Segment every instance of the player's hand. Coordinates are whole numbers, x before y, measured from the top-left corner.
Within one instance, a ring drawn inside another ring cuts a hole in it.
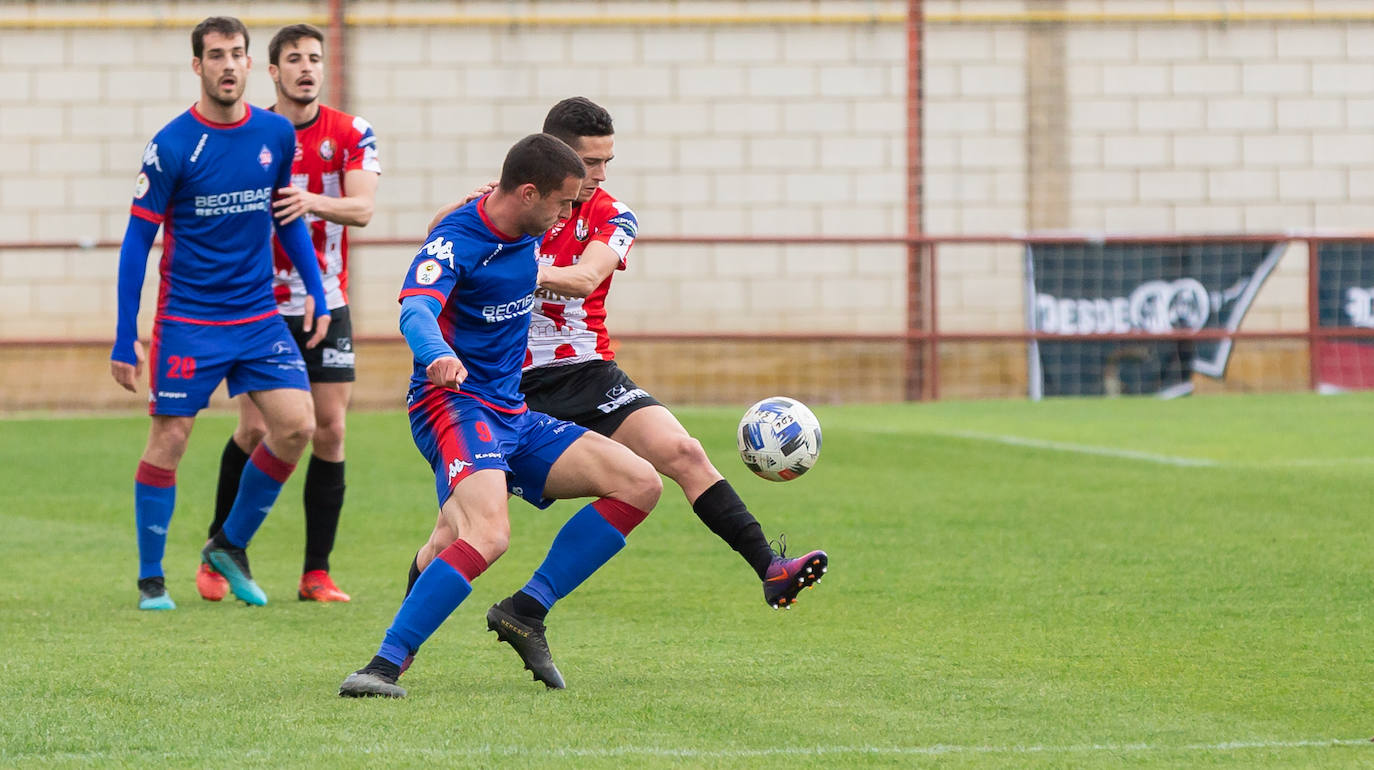
[[[477,187],[458,202],[449,205],[439,210],[429,223],[426,232],[432,231],[444,217],[476,199],[496,189],[500,182],[493,180]]]
[[[451,356],[443,356],[433,361],[425,370],[430,382],[439,387],[457,390],[467,375],[467,370],[458,358]]]
[[[308,339],[305,347],[310,350],[317,346],[326,337],[331,320],[330,315],[321,315],[316,319],[314,298],[308,295],[304,299],[304,315],[302,325],[303,332],[310,334],[314,328],[314,332]]]
[[[137,363],[133,365],[124,362],[111,360],[111,374],[114,380],[122,387],[131,392],[137,393],[136,385],[137,379],[141,377],[145,360],[145,355],[141,343],[135,340],[133,345]]]
[[[293,186],[277,189],[277,198],[273,202],[274,215],[282,226],[287,224],[302,216],[315,210],[316,200],[320,196]]]
[[[500,182],[493,180],[477,187],[464,198],[458,205],[458,208],[482,196],[495,190]]]

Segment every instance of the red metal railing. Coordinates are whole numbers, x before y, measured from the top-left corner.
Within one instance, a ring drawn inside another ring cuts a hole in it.
[[[1374,240],[1374,232],[1352,232],[1164,235],[1064,233],[969,235],[859,236],[642,236],[637,242],[646,245],[792,245],[903,246],[908,249],[908,291],[904,331],[889,333],[666,332],[617,334],[618,339],[690,341],[759,340],[835,342],[905,342],[906,394],[911,399],[937,399],[940,393],[939,347],[942,343],[1017,342],[1043,341],[1080,342],[1259,340],[1305,340],[1309,349],[1308,385],[1315,388],[1320,367],[1319,342],[1332,339],[1374,339],[1374,329],[1319,326],[1318,305],[1319,246],[1325,242]],[[1231,331],[1218,329],[1152,334],[1140,332],[1122,333],[1063,334],[1039,331],[940,331],[937,286],[939,247],[952,245],[1119,244],[1246,243],[1304,243],[1308,250],[1307,281],[1307,328],[1300,330]],[[0,242],[0,250],[119,249],[119,241],[74,241]],[[106,342],[93,339],[0,339],[0,346],[55,346]],[[351,242],[358,247],[416,247],[416,238],[357,238]],[[913,290],[924,296],[909,296]]]

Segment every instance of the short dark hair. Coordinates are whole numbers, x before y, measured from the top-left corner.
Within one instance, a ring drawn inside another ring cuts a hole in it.
[[[582,161],[565,142],[549,134],[541,133],[524,137],[510,149],[503,164],[499,186],[502,191],[510,192],[525,184],[533,184],[542,196],[546,196],[563,185],[568,177],[583,179],[587,172]]]
[[[582,137],[595,137],[610,136],[614,134],[614,128],[611,116],[607,110],[586,98],[578,96],[565,99],[553,106],[548,113],[543,125],[543,131],[556,137],[571,145]]]
[[[321,30],[310,24],[301,23],[286,26],[277,31],[269,43],[268,53],[269,57],[269,64],[278,65],[280,52],[285,46],[293,44],[303,38],[312,38],[320,42],[323,48],[325,38]]]
[[[243,35],[245,51],[249,42],[249,33],[244,24],[238,18],[223,16],[213,16],[205,19],[194,28],[191,34],[193,56],[197,59],[203,58],[204,38],[206,34],[213,32],[227,38],[231,38],[236,35]]]

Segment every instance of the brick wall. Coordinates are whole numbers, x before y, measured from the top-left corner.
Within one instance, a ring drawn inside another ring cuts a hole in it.
[[[636,208],[645,234],[901,234],[904,214],[904,29],[896,18],[906,3],[892,0],[589,2],[526,1],[519,11],[544,15],[714,14],[716,22],[691,24],[362,24],[350,30],[348,73],[352,108],[375,124],[385,165],[376,218],[360,235],[419,239],[432,211],[494,174],[507,146],[538,126],[550,103],[577,92],[603,102],[618,119],[617,157],[608,188]],[[1011,232],[1048,225],[1081,230],[1166,232],[1368,227],[1374,207],[1374,23],[1280,21],[1095,23],[1079,20],[1051,29],[1012,21],[956,22],[952,14],[1017,12],[1054,6],[1074,13],[1216,11],[1211,1],[929,0],[924,104],[927,231],[938,233]],[[0,19],[88,16],[106,26],[61,24],[0,31],[0,240],[119,238],[140,150],[152,133],[196,98],[186,28],[120,26],[116,21],[238,13],[253,23],[251,102],[271,101],[265,45],[279,22],[323,13],[323,2],[74,4],[0,4]],[[663,246],[641,245],[613,295],[612,325],[620,331],[798,330],[888,331],[902,328],[903,251],[889,247]],[[113,324],[115,255],[111,250],[0,251],[0,338],[108,337]],[[1022,328],[1020,249],[969,246],[942,250],[939,279],[941,328],[950,330]],[[390,334],[395,322],[394,293],[410,249],[372,247],[355,253],[354,301],[360,333]],[[1261,294],[1246,328],[1302,328],[1305,254],[1294,249]],[[510,14],[509,2],[353,2],[351,11],[374,18],[387,14]],[[732,15],[800,12],[889,14],[883,22],[725,23]],[[1224,3],[1234,12],[1348,12],[1341,0],[1267,0]]]

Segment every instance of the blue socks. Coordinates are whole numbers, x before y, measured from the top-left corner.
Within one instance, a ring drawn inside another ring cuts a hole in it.
[[[597,510],[598,501],[582,508],[567,521],[556,536],[543,562],[522,590],[537,600],[547,609],[571,592],[624,547],[626,537]]]
[[[175,471],[140,462],[136,473],[134,486],[138,552],[139,550],[139,580],[163,575],[162,560],[164,555],[167,532],[173,513],[175,498]]]
[[[241,477],[238,494],[222,529],[225,539],[236,548],[245,548],[261,525],[278,496],[284,483],[296,466],[280,460],[267,449],[266,442],[261,442],[251,455]]]
[[[403,602],[386,634],[377,655],[399,666],[423,644],[472,591],[471,583],[487,566],[485,559],[464,540],[459,539],[443,551],[421,573]]]

